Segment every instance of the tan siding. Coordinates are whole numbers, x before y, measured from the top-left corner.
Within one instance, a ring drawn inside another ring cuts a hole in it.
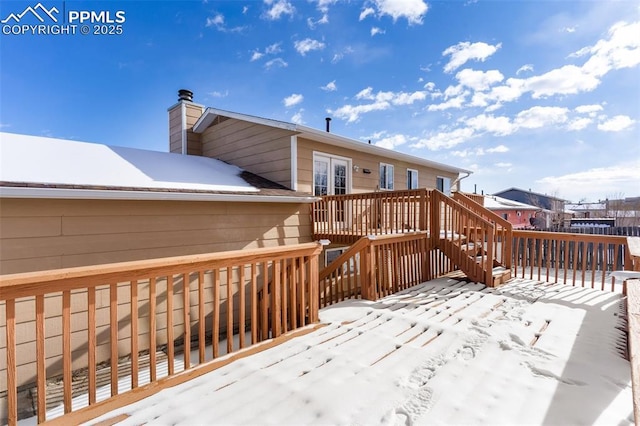
[[[258,124],[250,123],[234,119],[228,119],[210,126],[202,135],[203,155],[209,157],[216,158],[238,166],[246,170],[283,185],[291,188],[290,151],[290,139],[293,132],[282,129],[278,129]]]
[[[408,168],[418,170],[419,187],[435,188],[437,176],[449,177],[453,180],[457,179],[457,174],[443,171],[408,162],[400,161],[355,150],[338,147],[298,137],[298,191],[312,192],[313,152],[323,153],[350,158],[353,166],[358,166],[358,172],[352,170],[352,189],[353,193],[368,192],[378,190],[379,182],[379,166],[382,162],[394,165],[394,189],[398,190],[407,189],[406,173]],[[364,174],[363,169],[369,169],[372,173]]]
[[[107,201],[61,200],[32,200],[4,199],[0,206],[0,223],[3,231],[0,235],[0,274],[46,269],[158,257],[209,252],[260,246],[271,246],[287,242],[306,242],[312,239],[307,205],[204,202]]]
[[[169,111],[169,152],[182,153],[182,118],[181,105],[184,104],[185,108],[187,135],[187,153],[193,155],[202,155],[202,151],[200,135],[195,133],[191,130],[193,126],[203,113],[203,107],[196,104],[186,102],[177,104],[174,108]]]

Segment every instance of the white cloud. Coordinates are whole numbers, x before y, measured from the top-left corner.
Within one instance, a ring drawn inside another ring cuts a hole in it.
[[[501,82],[505,77],[497,70],[482,71],[470,69],[464,69],[456,74],[456,78],[460,83],[462,85],[477,91],[487,90],[493,84]]]
[[[629,117],[624,115],[618,115],[609,119],[602,123],[598,124],[597,128],[602,131],[612,132],[616,132],[626,130],[634,125],[635,121]]]
[[[519,127],[532,129],[535,128],[540,128],[549,125],[567,122],[567,115],[569,111],[567,108],[557,107],[547,107],[535,106],[529,109],[519,112],[514,119],[514,123]]]
[[[224,15],[218,13],[211,17],[207,17],[205,27],[215,27],[218,31],[225,32],[239,32],[243,31],[246,27],[242,26],[232,28],[228,28],[225,24],[225,20]]]
[[[483,61],[495,53],[499,49],[501,48],[501,42],[494,46],[481,42],[472,43],[468,42],[461,42],[444,50],[442,55],[451,57],[448,63],[444,67],[444,71],[448,73],[453,71],[463,65],[470,60]]]
[[[568,130],[575,131],[581,130],[585,128],[590,124],[591,124],[592,120],[591,118],[583,117],[579,118],[577,118],[572,121],[568,123],[567,128]]]
[[[405,144],[408,140],[406,136],[401,134],[391,136],[387,137],[375,142],[375,145],[381,147],[392,150],[401,145]]]
[[[505,153],[510,151],[509,148],[504,145],[498,145],[498,146],[491,148],[487,149],[486,152],[491,153]]]
[[[282,50],[280,47],[281,43],[275,43],[270,45],[265,48],[265,54],[276,54],[282,52]]]
[[[482,114],[462,121],[475,132],[481,133],[488,132],[497,136],[506,136],[516,131],[516,126],[512,123],[508,117],[502,116],[495,117],[491,115]]]
[[[563,32],[570,33],[574,33],[576,31],[577,27],[575,26],[571,26],[569,27],[565,27],[560,30]]]
[[[525,80],[525,84],[526,90],[531,91],[534,99],[560,94],[574,94],[591,91],[599,85],[600,80],[593,75],[584,72],[583,68],[572,65],[566,65],[560,68],[555,69],[539,76],[531,77]]]
[[[473,149],[469,149],[452,151],[451,155],[458,157],[465,158],[475,156],[473,157],[481,156],[485,155],[485,152],[483,148],[477,148]]]
[[[352,106],[354,105],[345,105],[335,110],[328,110],[328,112],[332,114],[338,118],[347,120],[347,122],[354,122],[358,120],[360,115],[366,113],[374,111],[386,110],[391,106],[389,102],[383,102],[376,102],[371,104]]]
[[[603,76],[611,70],[634,67],[640,64],[640,35],[640,21],[633,23],[619,22],[611,27],[608,32],[609,38],[600,40],[593,46],[584,48],[577,52],[576,55],[591,53],[592,55],[582,67],[585,72],[593,75],[599,77]]]
[[[570,199],[577,200],[583,197],[587,194],[592,197],[598,197],[603,199],[610,194],[624,193],[629,194],[637,194],[640,177],[640,161],[635,160],[630,162],[624,162],[619,164],[606,167],[593,168],[583,171],[556,176],[548,176],[536,181],[539,184],[548,192],[552,191],[556,188],[562,188],[563,192],[562,196]]]
[[[264,56],[264,54],[259,52],[260,51],[254,51],[252,54],[250,61],[252,61],[250,62],[256,61],[260,59]]]
[[[320,50],[324,49],[325,45],[324,43],[317,40],[309,39],[311,38],[305,38],[307,39],[296,41],[294,43],[295,50],[303,56],[307,53],[314,50]]]
[[[220,27],[224,25],[224,16],[221,14],[216,14],[216,15],[212,17],[208,17],[206,20],[206,27]]]
[[[385,34],[385,32],[383,29],[376,27],[372,27],[370,32],[371,36],[374,36],[378,34]]]
[[[598,111],[602,111],[603,107],[602,106],[597,104],[592,104],[594,105],[582,105],[575,108],[574,110],[579,113],[584,114],[588,114],[593,117]]]
[[[283,68],[288,66],[288,63],[281,58],[275,58],[265,63],[265,68],[270,69],[276,67],[278,67]]]
[[[516,71],[516,75],[519,75],[520,73],[527,72],[533,72],[534,68],[532,64],[526,64],[522,66]]]
[[[292,16],[295,12],[295,8],[289,1],[285,0],[264,0],[264,2],[269,8],[265,13],[265,17],[270,20],[276,20],[280,19],[283,15],[287,15]]]
[[[212,97],[215,98],[223,98],[228,96],[229,94],[228,90],[224,91],[226,92],[220,92],[216,91],[207,93]]]
[[[512,167],[512,163],[504,162],[499,162],[494,164],[496,167],[503,168],[508,168]]]
[[[299,111],[294,114],[291,118],[291,122],[298,124],[304,124],[304,122],[302,116],[304,109],[301,108]]]
[[[361,21],[365,19],[367,17],[371,15],[375,15],[375,9],[371,8],[372,7],[367,7],[362,10],[359,17],[359,21]]]
[[[453,108],[455,109],[459,109],[463,107],[465,103],[468,92],[463,92],[460,96],[451,97],[444,102],[439,104],[432,104],[427,107],[427,111],[441,111]]]
[[[439,132],[427,138],[422,139],[411,147],[425,147],[431,150],[437,150],[445,148],[451,148],[475,137],[473,129],[467,127],[465,128],[460,128]]]
[[[335,80],[332,81],[321,87],[322,90],[330,92],[335,91],[337,90],[337,86],[335,82]]]
[[[394,22],[401,18],[406,18],[410,25],[417,24],[422,24],[423,17],[428,12],[429,6],[422,0],[372,0],[377,9],[378,16],[388,15],[392,18]],[[360,20],[364,19],[362,15],[366,12],[364,10],[360,16]],[[365,17],[372,13],[367,11],[367,14],[363,16]]]
[[[286,107],[289,107],[294,106],[301,103],[304,99],[303,95],[299,94],[292,94],[284,99],[283,102]]]

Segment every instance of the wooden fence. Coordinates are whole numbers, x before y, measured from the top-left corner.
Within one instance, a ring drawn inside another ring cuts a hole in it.
[[[411,190],[325,196],[313,205],[312,216],[314,227],[314,238],[319,239],[329,239],[334,243],[353,244],[362,236],[392,234],[427,230],[429,209],[429,191],[425,189]]]
[[[0,276],[0,309],[4,308],[0,327],[6,335],[6,366],[1,369],[6,381],[3,386],[7,393],[8,423],[13,426],[18,420],[17,389],[34,380],[37,393],[37,421],[47,421],[47,380],[60,375],[63,386],[64,414],[75,410],[72,402],[74,373],[85,369],[88,386],[88,405],[97,404],[97,367],[102,361],[109,366],[108,384],[111,398],[120,393],[119,382],[126,378],[132,391],[141,386],[139,360],[142,353],[148,353],[149,382],[159,381],[157,352],[166,354],[167,374],[170,378],[179,370],[188,370],[211,359],[318,321],[318,256],[322,247],[317,242],[283,247],[178,257]],[[123,359],[131,360],[124,378]],[[175,355],[182,351],[181,361]]]
[[[576,234],[552,232],[514,230],[513,256],[514,276],[519,277],[533,279],[557,283],[558,282],[585,287],[598,288],[604,290],[616,291],[615,278],[609,276],[609,272],[631,268],[631,264],[626,237]]]
[[[428,246],[428,238],[426,232],[363,237],[321,272],[319,278],[319,300],[322,307],[344,300],[354,298],[362,298],[370,300],[376,300],[385,296],[410,287],[431,279],[431,264]]]

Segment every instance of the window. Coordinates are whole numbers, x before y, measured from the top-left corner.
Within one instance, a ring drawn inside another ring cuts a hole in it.
[[[413,169],[407,169],[407,189],[417,189],[418,187],[418,171]]]
[[[342,247],[340,248],[333,248],[325,250],[325,267],[326,267],[339,257],[342,254],[347,251],[349,247]],[[359,272],[359,254],[356,254],[355,258],[351,258],[347,269],[347,264],[343,265],[343,273],[350,273]]]
[[[509,214],[507,213],[505,213],[502,215],[505,220],[508,220],[509,216]]]
[[[350,168],[351,160],[347,158],[341,158],[323,154],[318,154],[314,153],[313,173],[314,179],[313,191],[315,196],[334,195],[340,195],[350,193]]]
[[[394,166],[390,164],[380,163],[380,189],[393,190],[394,188]]]
[[[436,182],[436,189],[442,192],[447,195],[451,195],[451,179],[446,177],[437,177]]]

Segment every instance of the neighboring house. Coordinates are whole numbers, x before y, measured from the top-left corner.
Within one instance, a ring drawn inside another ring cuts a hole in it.
[[[307,242],[312,241],[312,228],[309,215],[310,205],[315,199],[218,160],[207,158],[0,132],[0,274],[4,274],[135,260]]]
[[[565,214],[565,207],[566,200],[556,197],[550,195],[537,193],[516,188],[511,188],[494,193],[494,195],[518,202],[527,204],[538,207],[542,210],[542,214],[545,224],[545,228],[559,227],[563,226],[563,223],[570,218],[570,214]]]
[[[460,189],[460,180],[470,175],[470,171],[379,147],[330,133],[328,119],[326,132],[306,126],[212,108],[193,103],[191,91],[180,90],[178,103],[169,108],[170,152],[216,158],[235,165],[293,190],[318,196],[351,193],[422,188],[438,189],[446,193]]]
[[[535,222],[536,214],[544,211],[539,207],[496,196],[486,195],[484,197],[484,207],[499,215],[512,224],[515,229],[533,228]]]
[[[565,204],[565,209],[570,210],[572,214],[572,218],[578,219],[601,218],[607,218],[607,207],[606,203],[597,202],[599,203],[587,203],[569,204]]]

